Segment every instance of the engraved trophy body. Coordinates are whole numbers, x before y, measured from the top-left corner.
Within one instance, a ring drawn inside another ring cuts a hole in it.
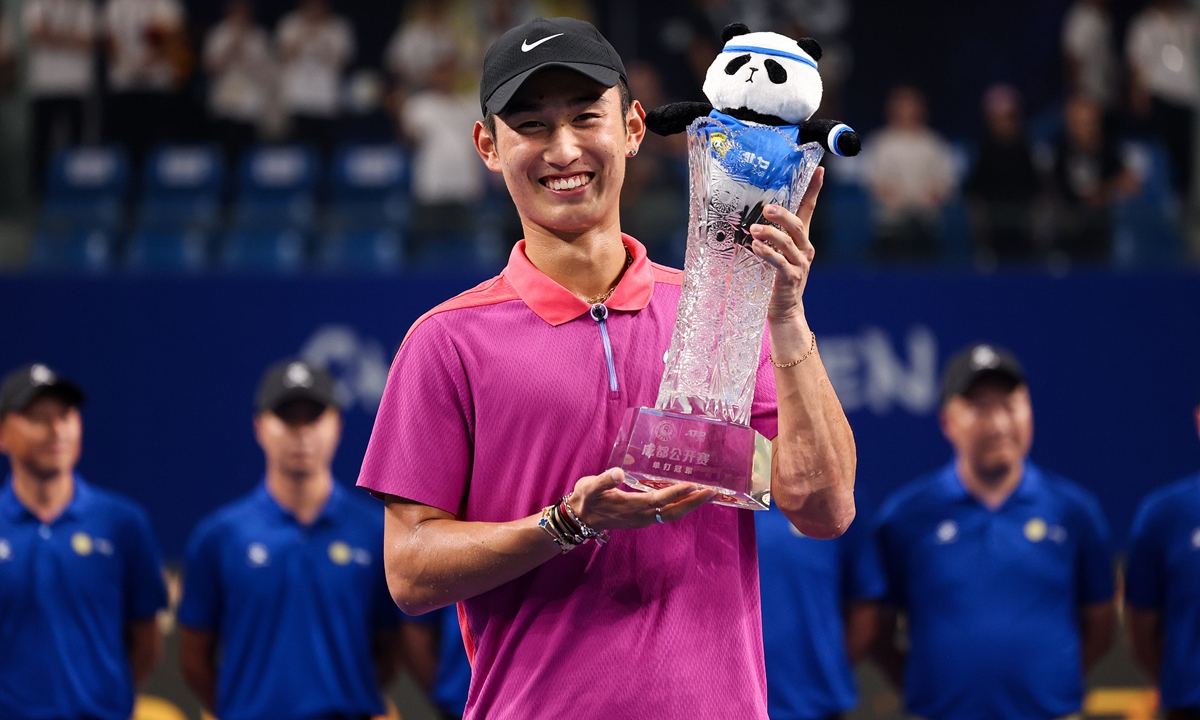
[[[646,492],[680,482],[694,483],[718,491],[713,503],[763,511],[770,505],[770,443],[749,426],[768,304],[773,290],[775,269],[750,252],[749,225],[766,222],[761,213],[766,204],[779,204],[795,212],[824,151],[816,142],[798,146],[786,130],[717,114],[698,118],[688,128],[690,208],[684,278],[674,330],[655,407],[630,408],[626,413],[608,464],[625,470],[628,485]]]

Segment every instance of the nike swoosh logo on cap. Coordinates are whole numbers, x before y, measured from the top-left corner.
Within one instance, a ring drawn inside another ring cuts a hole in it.
[[[531,44],[524,40],[521,47],[522,52],[527,52],[548,41],[566,33],[559,33],[541,39]]]

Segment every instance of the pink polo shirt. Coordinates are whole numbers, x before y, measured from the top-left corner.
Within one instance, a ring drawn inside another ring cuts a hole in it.
[[[617,389],[613,390],[600,329],[587,304],[532,266],[518,242],[503,274],[435,308],[414,324],[393,363],[358,483],[361,487],[443,509],[466,521],[501,522],[533,515],[571,491],[579,477],[601,473],[627,407],[654,405],[676,316],[682,272],[650,263],[640,242],[622,235],[635,260],[606,304]],[[606,547],[590,543],[554,558],[522,577],[459,604],[460,623],[473,668],[466,719],[525,720],[595,717],[676,720],[767,718],[754,513],[708,504],[679,521],[643,529],[614,531]],[[776,435],[776,391],[764,341],[752,412],[752,425],[769,439]]]

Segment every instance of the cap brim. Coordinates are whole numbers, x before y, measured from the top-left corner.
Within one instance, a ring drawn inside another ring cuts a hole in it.
[[[550,61],[537,66],[512,78],[498,87],[487,100],[485,104],[485,109],[496,115],[502,113],[505,108],[527,80],[535,74],[546,69],[557,68],[563,68],[575,71],[596,82],[608,87],[616,85],[621,76],[619,72],[605,66],[588,63]]]
[[[1011,381],[1013,389],[1025,383],[1024,375],[1012,369],[1001,366],[1002,367],[980,369],[967,376],[961,384],[951,392],[947,393],[943,398],[943,404],[956,396],[964,396],[968,393],[982,381],[993,378],[1003,378]]]
[[[22,412],[28,409],[31,404],[40,397],[47,396],[57,397],[71,407],[81,407],[87,397],[80,387],[68,381],[60,380],[51,384],[34,386],[29,388],[23,393],[14,398],[11,406],[7,408],[7,412]]]
[[[323,406],[339,409],[336,399],[328,397],[319,392],[303,387],[295,387],[279,394],[259,406],[259,412],[274,411],[287,402],[300,399],[308,400]]]

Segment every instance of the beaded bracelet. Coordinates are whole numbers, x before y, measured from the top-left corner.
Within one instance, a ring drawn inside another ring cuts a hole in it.
[[[598,544],[603,545],[609,540],[608,534],[604,531],[598,531],[588,526],[580,520],[571,507],[568,500],[569,495],[563,497],[560,502],[559,508],[579,530],[578,534],[587,539],[595,539]]]
[[[564,555],[578,545],[578,543],[574,543],[567,539],[558,529],[553,522],[553,514],[554,506],[549,506],[543,509],[541,518],[538,524],[550,537],[561,550]]]

